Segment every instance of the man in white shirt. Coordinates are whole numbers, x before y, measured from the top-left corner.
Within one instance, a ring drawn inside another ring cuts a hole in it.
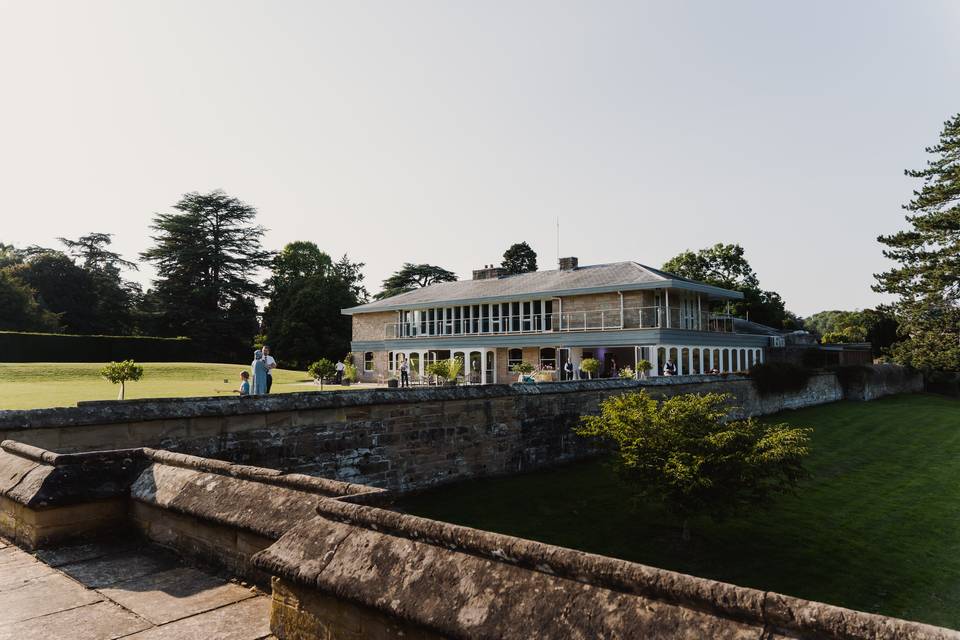
[[[262,350],[267,370],[267,379],[266,392],[269,393],[273,383],[271,371],[277,367],[276,361],[270,354],[270,347],[265,345]]]
[[[336,384],[338,385],[342,384],[343,377],[345,369],[345,364],[341,361],[337,361],[335,366],[336,374]]]

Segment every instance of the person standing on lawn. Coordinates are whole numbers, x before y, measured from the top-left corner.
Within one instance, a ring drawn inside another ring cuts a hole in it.
[[[342,384],[345,368],[345,364],[341,361],[337,361],[335,366],[336,374],[335,382],[338,386]]]
[[[270,354],[270,350],[269,346],[265,345],[263,347],[263,358],[267,369],[266,380],[266,393],[270,393],[272,386],[273,380],[271,371],[277,367],[276,360]]]
[[[253,382],[251,392],[252,395],[259,395],[267,393],[268,375],[268,370],[261,350],[256,350],[254,354],[254,359],[251,364],[251,368],[253,373]]]

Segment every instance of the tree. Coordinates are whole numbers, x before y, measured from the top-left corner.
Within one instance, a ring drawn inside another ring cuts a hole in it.
[[[33,253],[21,263],[7,268],[8,273],[27,285],[35,292],[36,300],[43,309],[58,316],[62,329],[67,332],[81,334],[107,334],[110,328],[97,314],[97,296],[95,279],[86,271],[77,265],[64,253],[52,250]]]
[[[883,255],[898,264],[889,270],[876,275],[875,291],[896,295],[898,299],[893,308],[903,340],[894,346],[892,352],[896,361],[921,368],[960,370],[960,168],[960,112],[944,123],[938,143],[924,150],[932,156],[924,169],[905,171],[906,175],[923,181],[921,188],[904,207],[910,228],[893,234],[877,237],[884,246]]]
[[[751,321],[781,329],[788,317],[783,300],[776,292],[762,290],[756,275],[746,258],[744,248],[738,244],[718,244],[695,252],[687,250],[667,261],[663,266],[663,270],[688,279],[696,280],[718,287],[742,292],[745,296],[742,301],[730,302],[731,310],[735,315],[747,317]],[[716,307],[715,311],[721,310],[725,305]]]
[[[310,365],[308,369],[308,373],[314,380],[319,382],[322,390],[324,380],[332,377],[335,375],[336,369],[334,363],[326,358],[321,358]]]
[[[395,272],[383,282],[383,290],[374,297],[379,300],[395,296],[419,288],[425,287],[436,283],[456,281],[457,277],[455,273],[434,265],[404,263],[401,269]]]
[[[75,240],[59,237],[60,242],[66,246],[69,255],[80,262],[80,266],[91,276],[96,302],[95,315],[101,332],[122,335],[132,333],[134,327],[133,310],[143,293],[138,284],[126,281],[121,277],[122,270],[139,270],[136,264],[124,259],[117,253],[109,250],[109,246],[112,242],[112,234],[93,232]]]
[[[172,207],[178,212],[156,214],[152,225],[154,246],[141,254],[141,258],[154,263],[157,273],[150,295],[158,329],[165,335],[184,335],[192,338],[204,357],[226,360],[246,359],[257,324],[255,299],[264,289],[254,280],[257,270],[270,265],[272,254],[262,248],[261,241],[266,229],[253,223],[257,213],[255,208],[218,190],[205,194],[187,193]]]
[[[512,245],[504,252],[501,267],[506,270],[506,274],[517,274],[537,271],[537,255],[527,242],[521,242]]]
[[[873,355],[877,357],[886,354],[897,339],[898,322],[888,308],[880,306],[875,309],[868,309],[851,311],[833,310],[819,312],[804,319],[804,327],[813,334],[821,337],[823,342],[862,342],[867,341],[871,343]]]
[[[120,362],[112,362],[101,369],[100,375],[113,384],[120,384],[120,389],[118,400],[123,400],[125,395],[125,383],[128,381],[136,381],[141,379],[143,375],[143,367],[137,364],[132,360],[127,360]]]
[[[59,325],[57,316],[42,308],[35,299],[33,290],[26,284],[14,276],[6,269],[0,269],[0,330],[19,331],[54,331],[58,330]]]
[[[719,520],[742,511],[768,505],[775,495],[792,491],[806,474],[802,462],[807,455],[811,429],[795,428],[787,424],[764,424],[752,418],[728,420],[731,396],[722,394],[681,394],[659,402],[642,391],[610,397],[601,402],[599,415],[582,417],[576,434],[611,441],[617,448],[616,466],[619,473],[633,488],[639,497],[662,502],[681,522],[683,540],[690,540],[690,518],[703,514]]]
[[[591,378],[599,372],[601,365],[600,360],[595,358],[586,358],[580,362],[580,369],[588,374],[588,378]]]
[[[352,263],[346,255],[335,263],[313,243],[300,241],[288,244],[274,257],[272,274],[267,281],[269,302],[264,311],[263,325],[272,348],[281,362],[295,368],[304,368],[319,357],[336,360],[349,350],[352,327],[350,318],[342,314],[340,310],[366,302],[367,293],[362,284],[362,263]]]

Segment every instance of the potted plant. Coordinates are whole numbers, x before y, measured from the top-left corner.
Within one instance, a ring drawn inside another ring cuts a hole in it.
[[[436,377],[439,383],[445,385],[456,385],[456,378],[460,373],[463,366],[463,362],[461,358],[457,358],[438,360],[427,364],[426,370],[428,374]]]
[[[595,358],[586,358],[581,363],[580,368],[589,375],[587,377],[591,379],[600,370],[601,364],[599,360]]]
[[[324,381],[334,376],[336,371],[334,363],[328,359],[323,358],[309,365],[307,372],[314,381],[319,383],[322,391]]]
[[[391,373],[387,381],[387,388],[399,388],[399,380],[396,373]]]
[[[636,376],[636,374],[632,368],[628,365],[619,371],[619,377],[622,379],[634,379]]]
[[[645,359],[641,359],[636,363],[636,367],[641,379],[645,379],[649,376],[649,372],[652,368],[652,363]]]
[[[534,364],[524,361],[512,365],[511,370],[512,372],[518,375],[518,379],[517,382],[532,382],[534,381],[530,374],[535,370]]]

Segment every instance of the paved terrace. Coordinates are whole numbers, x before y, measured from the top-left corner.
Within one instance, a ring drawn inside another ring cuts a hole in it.
[[[0,537],[0,640],[20,640],[66,638],[73,640],[109,640],[120,638],[143,640],[191,639],[256,640],[271,638],[269,627],[270,598],[259,591],[184,565],[168,551],[152,545],[130,541],[104,544],[86,544],[41,551],[33,556]]]

